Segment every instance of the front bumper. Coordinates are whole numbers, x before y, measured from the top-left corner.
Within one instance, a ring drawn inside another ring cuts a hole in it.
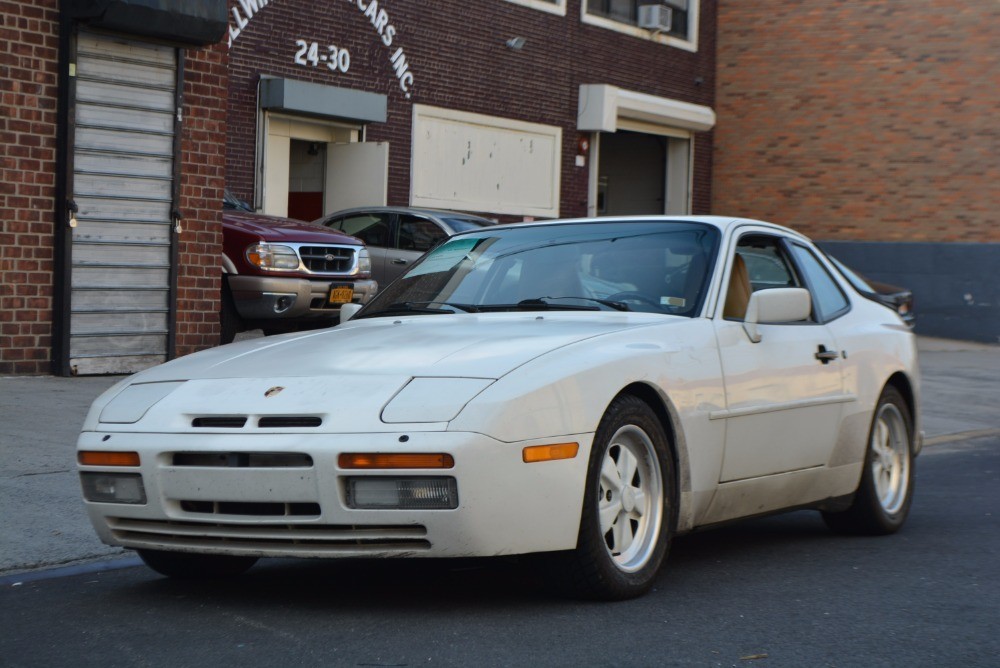
[[[339,315],[339,305],[330,305],[327,300],[331,284],[352,284],[354,290],[353,303],[365,304],[376,294],[377,282],[369,279],[356,280],[348,278],[341,280],[333,278],[313,279],[243,275],[227,275],[227,279],[237,312],[243,319],[252,321],[282,319],[332,319]]]
[[[81,471],[141,472],[146,498],[145,505],[85,502],[92,522],[104,543],[132,548],[238,555],[286,557],[449,557],[488,556],[572,549],[576,544],[592,434],[507,444],[473,433],[407,432],[408,441],[400,443],[401,433],[355,435],[343,434],[142,434],[86,432],[79,437],[78,449],[137,451],[141,462],[136,468],[79,467]],[[359,476],[451,476],[457,481],[458,507],[452,510],[357,510],[347,506],[346,479]],[[338,455],[343,452],[401,453],[436,452],[452,454],[455,463],[453,469],[360,471],[339,469]],[[577,440],[581,448],[574,459],[525,464],[522,460],[523,446]],[[175,453],[217,454],[235,464],[219,466],[179,464]],[[239,454],[272,453],[273,466],[239,466]]]

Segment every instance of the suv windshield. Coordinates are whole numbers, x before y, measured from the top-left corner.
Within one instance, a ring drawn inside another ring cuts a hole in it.
[[[383,291],[356,317],[370,317],[408,313],[442,313],[517,310],[630,310],[690,316],[697,314],[704,299],[707,281],[714,263],[719,236],[717,229],[699,223],[631,220],[520,226],[499,229],[485,228],[453,237],[424,256],[410,271]]]

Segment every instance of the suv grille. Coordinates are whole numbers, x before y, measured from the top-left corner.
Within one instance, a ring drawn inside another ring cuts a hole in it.
[[[350,247],[322,246],[302,246],[299,250],[301,259],[307,270],[314,273],[336,273],[345,274],[350,272],[354,266],[355,249]]]

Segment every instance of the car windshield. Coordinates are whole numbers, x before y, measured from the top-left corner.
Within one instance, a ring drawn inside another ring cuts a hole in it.
[[[453,237],[427,254],[404,275],[379,294],[357,317],[372,317],[410,313],[441,313],[534,310],[628,310],[691,316],[699,312],[717,252],[719,233],[713,226],[687,222],[630,220],[556,224],[482,229]]]
[[[491,225],[492,221],[487,221],[458,217],[446,217],[442,219],[451,227],[454,232],[459,232],[477,229],[486,226]]]
[[[223,208],[229,210],[239,210],[253,212],[252,208],[249,204],[238,198],[227,189],[225,189],[223,199]]]

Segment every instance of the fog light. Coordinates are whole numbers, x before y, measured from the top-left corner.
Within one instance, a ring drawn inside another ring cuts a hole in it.
[[[275,300],[273,310],[278,314],[285,312],[294,304],[295,297],[291,296],[280,296]]]
[[[115,473],[83,472],[80,474],[83,495],[86,500],[91,502],[133,504],[143,505],[147,502],[141,475],[136,473]]]
[[[347,506],[356,509],[417,509],[421,510],[454,509],[458,507],[457,486],[455,478],[446,477],[395,478],[393,477],[356,477],[347,479]]]

